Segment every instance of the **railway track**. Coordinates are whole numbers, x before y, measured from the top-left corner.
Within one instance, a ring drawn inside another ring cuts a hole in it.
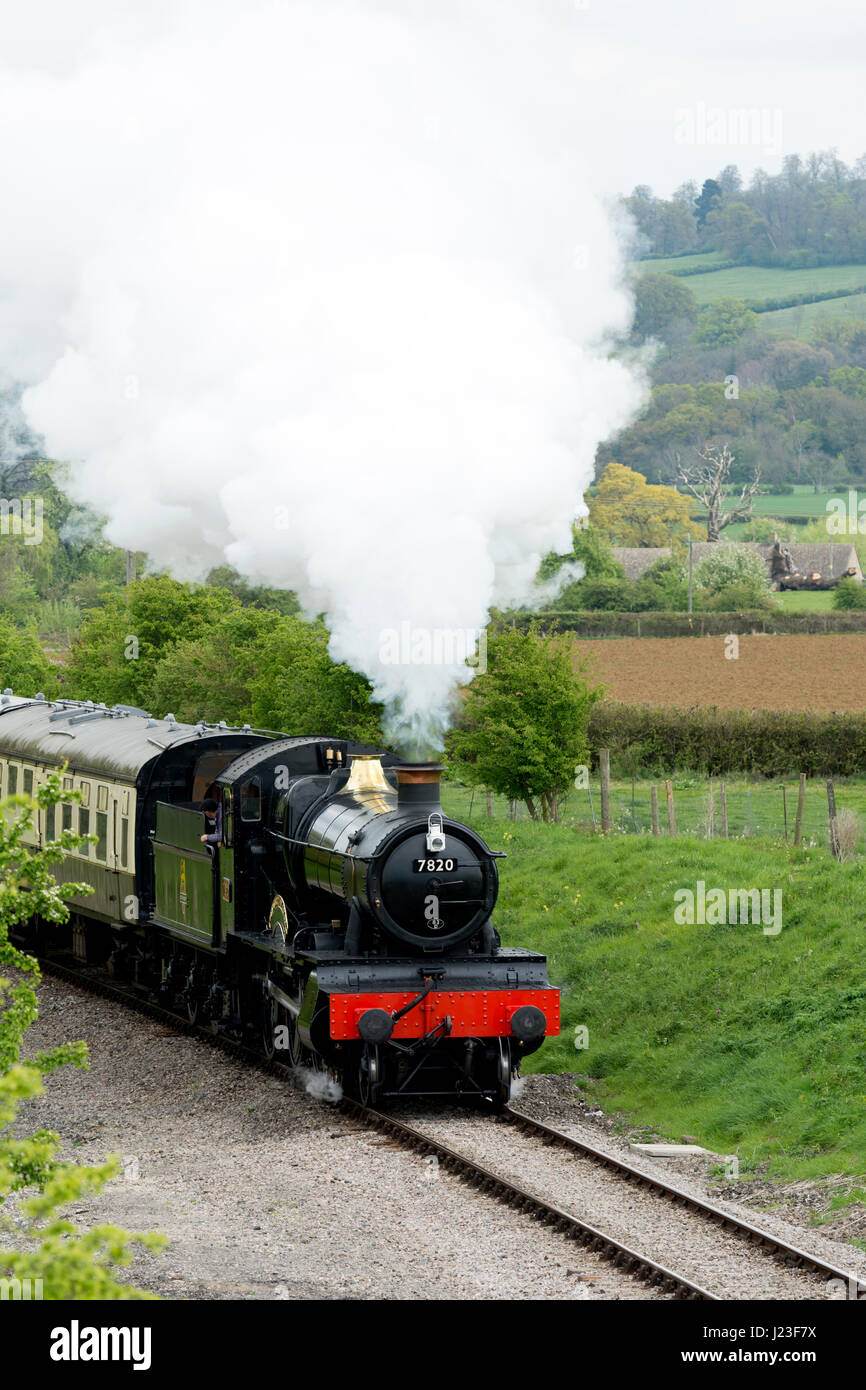
[[[371,1109],[348,1097],[336,1103],[341,1112],[365,1127],[375,1129],[422,1156],[435,1156],[439,1164],[488,1197],[528,1214],[666,1296],[686,1300],[722,1301],[720,1296],[510,1178],[485,1166],[473,1157],[393,1115]],[[699,1215],[720,1230],[737,1236],[751,1247],[793,1269],[843,1281],[847,1299],[866,1295],[866,1288],[852,1273],[792,1244],[758,1226],[594,1146],[509,1107],[490,1122],[503,1123],[543,1143],[597,1164],[635,1188],[651,1192],[664,1200]],[[102,977],[73,969],[57,961],[43,958],[39,961],[42,972],[130,1008],[187,1035],[208,1043],[266,1072],[294,1083],[293,1068],[244,1044],[185,1018]]]

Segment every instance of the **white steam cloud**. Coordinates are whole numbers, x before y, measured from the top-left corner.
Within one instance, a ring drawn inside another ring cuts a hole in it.
[[[0,69],[2,220],[0,224],[0,348],[10,369],[30,382],[23,408],[53,455],[71,461],[76,500],[109,517],[108,536],[189,580],[228,560],[252,580],[296,589],[309,613],[326,612],[334,656],[367,673],[388,708],[395,739],[436,745],[462,665],[382,663],[383,633],[481,630],[490,607],[526,598],[543,553],[567,550],[598,442],[624,425],[642,402],[642,382],[607,346],[629,321],[620,236],[594,186],[602,137],[594,110],[582,108],[580,28],[569,0],[436,0],[290,0],[126,5],[122,14],[89,0],[90,34],[40,63],[39,43],[16,47]]]

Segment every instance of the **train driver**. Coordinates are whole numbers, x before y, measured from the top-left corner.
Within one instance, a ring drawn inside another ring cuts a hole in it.
[[[219,802],[213,798],[207,798],[202,802],[202,807],[206,820],[207,832],[200,837],[202,843],[217,845],[221,842],[222,832],[222,808]]]

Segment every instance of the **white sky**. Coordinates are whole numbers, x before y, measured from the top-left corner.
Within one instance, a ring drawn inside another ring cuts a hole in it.
[[[866,152],[866,4],[861,0],[653,0],[525,0],[528,6],[549,11],[573,54],[576,111],[586,153],[608,192],[629,192],[636,183],[649,184],[657,194],[668,195],[681,181],[714,175],[727,163],[737,163],[746,177],[759,167],[776,173],[785,155],[835,147],[847,162]],[[146,42],[173,12],[168,0],[0,0],[0,65],[35,67],[57,74],[75,67],[93,46],[109,35]],[[380,0],[383,8],[406,13],[482,8],[493,0]],[[745,140],[726,114],[744,109],[763,113],[763,131]],[[209,13],[233,0],[202,0],[202,25],[206,27]],[[721,144],[705,142],[723,132],[727,138]]]

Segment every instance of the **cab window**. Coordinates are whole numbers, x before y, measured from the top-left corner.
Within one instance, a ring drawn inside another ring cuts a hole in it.
[[[259,777],[252,777],[242,784],[240,792],[241,819],[245,822],[253,822],[261,819],[261,783]]]

